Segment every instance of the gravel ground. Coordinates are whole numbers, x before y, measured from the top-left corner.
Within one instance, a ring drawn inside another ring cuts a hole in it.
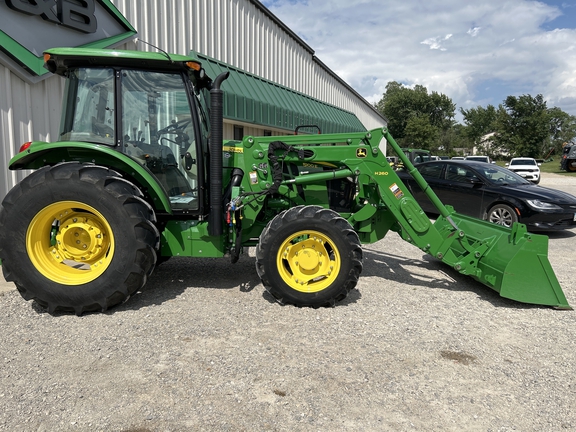
[[[335,308],[314,310],[278,306],[265,292],[257,277],[253,254],[243,256],[235,266],[224,259],[172,259],[157,269],[143,291],[121,306],[103,314],[50,316],[31,302],[25,302],[9,284],[0,279],[0,325],[4,330],[1,342],[0,431],[250,431],[254,430],[291,431],[337,430],[341,431],[412,430],[441,431],[554,431],[576,429],[576,384],[573,373],[576,368],[575,312],[520,304],[500,298],[495,292],[441,264],[391,233],[383,241],[365,247],[365,268],[357,290]],[[570,304],[576,305],[573,252],[576,229],[550,235],[549,258]],[[576,194],[576,179],[546,174],[541,183]]]

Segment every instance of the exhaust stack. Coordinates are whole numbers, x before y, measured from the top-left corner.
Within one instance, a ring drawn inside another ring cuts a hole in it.
[[[217,76],[213,83],[210,92],[211,97],[210,118],[210,138],[209,142],[210,156],[210,212],[208,222],[208,233],[212,236],[221,236],[223,233],[222,176],[223,166],[222,158],[223,136],[223,96],[224,92],[220,89],[222,82],[228,78],[230,72],[224,72]]]

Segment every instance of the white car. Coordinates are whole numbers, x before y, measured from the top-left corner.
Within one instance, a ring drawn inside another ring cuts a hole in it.
[[[514,158],[508,163],[506,163],[506,167],[510,170],[532,182],[536,184],[540,183],[540,170],[539,166],[542,164],[538,164],[535,159],[531,158],[523,157]]]
[[[473,156],[467,156],[466,155],[465,160],[469,160],[488,163],[493,163],[489,157],[487,156],[475,155]]]

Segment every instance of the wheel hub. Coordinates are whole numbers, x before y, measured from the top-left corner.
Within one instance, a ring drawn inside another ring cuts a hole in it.
[[[299,232],[284,242],[278,256],[278,263],[282,277],[286,283],[296,290],[306,292],[315,292],[320,291],[331,284],[339,272],[334,272],[334,266],[340,266],[339,257],[331,241],[319,233],[313,232]]]
[[[105,252],[104,246],[105,240],[101,226],[93,219],[89,217],[79,217],[75,216],[62,221],[59,233],[56,237],[57,243],[55,250],[65,259],[77,261],[90,261],[96,259]]]
[[[80,285],[97,279],[108,267],[112,261],[115,245],[112,229],[104,216],[94,208],[86,204],[75,201],[60,201],[47,206],[40,210],[30,223],[26,235],[26,246],[28,255],[32,263],[43,276],[55,282],[66,285]]]

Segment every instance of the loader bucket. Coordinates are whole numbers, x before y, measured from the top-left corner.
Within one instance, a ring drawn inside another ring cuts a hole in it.
[[[500,296],[524,303],[546,305],[561,309],[571,309],[548,259],[548,236],[527,233],[525,225],[516,222],[511,229],[456,213],[452,213],[448,218],[440,216],[434,225],[450,245],[448,249],[438,257],[462,273],[467,274],[498,292]],[[459,230],[454,230],[455,224]]]

